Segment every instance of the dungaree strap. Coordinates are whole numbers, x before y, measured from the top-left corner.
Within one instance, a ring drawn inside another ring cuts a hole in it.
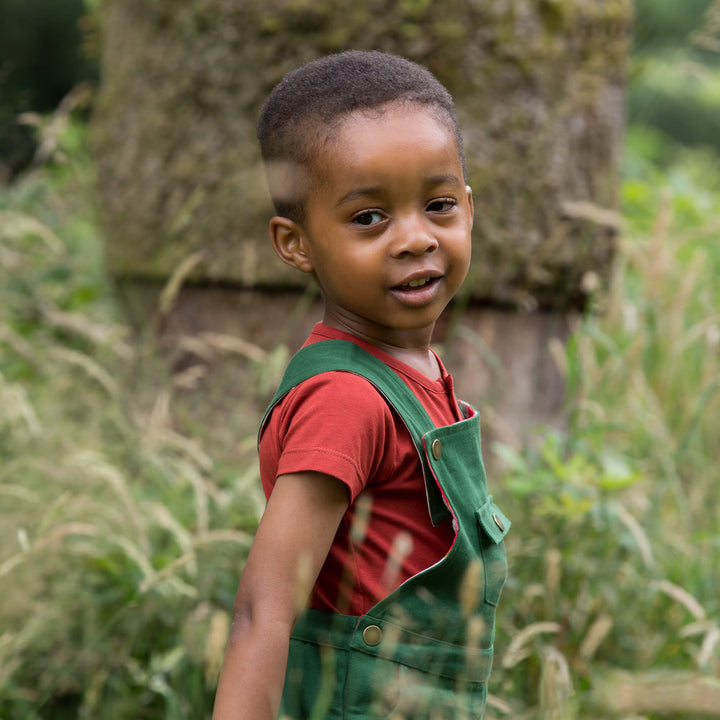
[[[279,387],[263,418],[260,428],[259,438],[275,404],[292,389],[304,381],[321,373],[332,371],[350,372],[362,376],[375,386],[388,403],[396,410],[408,429],[421,461],[425,480],[429,511],[433,524],[437,525],[450,516],[427,463],[422,442],[423,435],[436,427],[427,412],[407,384],[387,365],[370,353],[350,341],[335,339],[330,339],[310,344],[302,348],[291,358]]]

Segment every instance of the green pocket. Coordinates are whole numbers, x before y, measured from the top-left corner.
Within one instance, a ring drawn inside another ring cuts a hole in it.
[[[379,657],[372,658],[357,656],[351,661],[347,680],[345,706],[346,716],[366,720],[395,720],[399,718],[417,720],[456,720],[460,718],[475,720],[482,718],[487,698],[487,687],[485,683],[463,682],[422,672]]]
[[[511,522],[493,502],[490,495],[487,501],[480,509],[475,511],[478,528],[479,543],[483,561],[484,571],[484,601],[493,606],[497,605],[507,577],[507,558],[503,540],[510,527]]]

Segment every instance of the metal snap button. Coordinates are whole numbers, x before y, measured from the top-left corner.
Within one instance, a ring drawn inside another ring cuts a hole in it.
[[[497,515],[494,512],[492,516],[495,523],[502,533],[505,530],[504,525]]]
[[[442,454],[442,444],[439,439],[435,439],[431,445],[431,450],[433,457],[437,460],[439,460]]]
[[[383,633],[382,629],[376,625],[369,625],[363,630],[362,637],[365,644],[371,647],[377,646],[382,641]]]

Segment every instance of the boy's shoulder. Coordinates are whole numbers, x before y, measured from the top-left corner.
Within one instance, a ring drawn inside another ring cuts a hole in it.
[[[291,388],[277,403],[282,413],[309,414],[320,412],[333,415],[349,415],[371,417],[383,417],[390,412],[387,402],[374,384],[360,374],[341,370],[327,370],[312,376]]]
[[[346,423],[355,427],[385,425],[391,420],[392,412],[385,398],[374,383],[359,369],[341,359],[337,364],[333,359],[333,352],[326,353],[325,348],[338,347],[337,341],[345,340],[350,342],[340,344],[344,350],[356,345],[362,353],[362,341],[346,333],[318,323],[299,352],[291,360],[261,426],[265,426],[272,414],[274,425],[286,428],[298,422],[313,424],[317,419],[327,422],[339,422],[344,418]]]
[[[397,418],[385,399],[369,381],[357,374],[341,371],[327,371],[309,378],[292,388],[279,399],[266,416],[260,427],[259,439],[274,437],[272,443],[279,444],[286,448],[308,448],[321,446],[328,452],[377,461],[377,453],[389,443],[394,446],[399,431]]]

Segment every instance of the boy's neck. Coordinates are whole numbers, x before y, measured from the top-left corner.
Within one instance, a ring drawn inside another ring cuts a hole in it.
[[[430,348],[430,340],[432,336],[432,327],[414,331],[401,331],[383,328],[381,332],[374,334],[366,328],[360,329],[327,312],[322,320],[325,325],[350,334],[373,345],[398,360],[408,365],[432,380],[439,380],[442,376],[437,358]]]

